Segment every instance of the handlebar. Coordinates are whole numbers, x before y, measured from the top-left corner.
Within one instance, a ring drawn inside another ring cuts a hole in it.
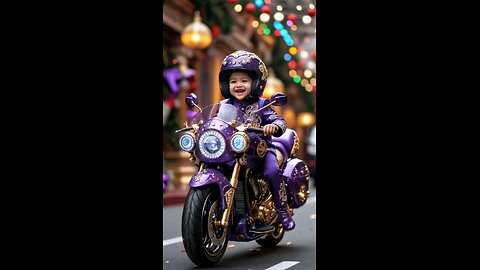
[[[194,128],[192,127],[185,127],[187,128],[183,128],[175,131],[175,133],[178,133],[184,131],[192,130]]]
[[[250,127],[246,129],[247,132],[251,132],[262,133],[263,135],[264,131],[263,128],[258,128]]]

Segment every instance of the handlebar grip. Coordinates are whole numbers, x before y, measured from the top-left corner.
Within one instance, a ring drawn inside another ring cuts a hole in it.
[[[250,127],[245,130],[253,132],[262,133],[263,135],[264,131],[263,128],[258,128]]]

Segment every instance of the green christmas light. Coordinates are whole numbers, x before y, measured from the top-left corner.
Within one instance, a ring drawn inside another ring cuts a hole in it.
[[[296,75],[295,77],[294,75],[293,81],[298,84],[299,82],[300,84],[301,80],[300,76]]]

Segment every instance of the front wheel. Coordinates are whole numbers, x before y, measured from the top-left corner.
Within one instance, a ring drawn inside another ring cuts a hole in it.
[[[187,254],[192,262],[201,267],[215,265],[222,257],[228,244],[227,229],[214,227],[214,220],[221,220],[222,214],[218,187],[214,186],[208,186],[200,188],[191,188],[187,196],[182,215],[182,233],[183,243]]]

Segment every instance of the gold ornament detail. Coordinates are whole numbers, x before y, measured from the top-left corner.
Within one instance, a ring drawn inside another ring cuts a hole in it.
[[[282,183],[280,185],[279,195],[281,199],[282,202],[286,202],[287,200],[287,196],[286,191],[285,184],[282,180]]]
[[[232,196],[234,188],[230,188],[225,194],[225,198],[227,203],[227,210],[230,206],[230,203],[229,205],[230,199],[229,201],[230,196]]]
[[[267,145],[265,141],[266,140],[261,140],[257,146],[256,150],[258,155],[263,158],[265,155],[267,151]]]
[[[261,78],[262,80],[266,80],[266,79],[268,75],[268,73],[263,62],[260,61],[259,66],[258,68],[261,73],[262,73],[262,77]]]
[[[298,151],[300,147],[299,144],[299,139],[297,133],[294,131],[293,131],[295,135],[294,136],[294,144],[292,148],[291,155],[291,156],[295,156],[297,149]]]

